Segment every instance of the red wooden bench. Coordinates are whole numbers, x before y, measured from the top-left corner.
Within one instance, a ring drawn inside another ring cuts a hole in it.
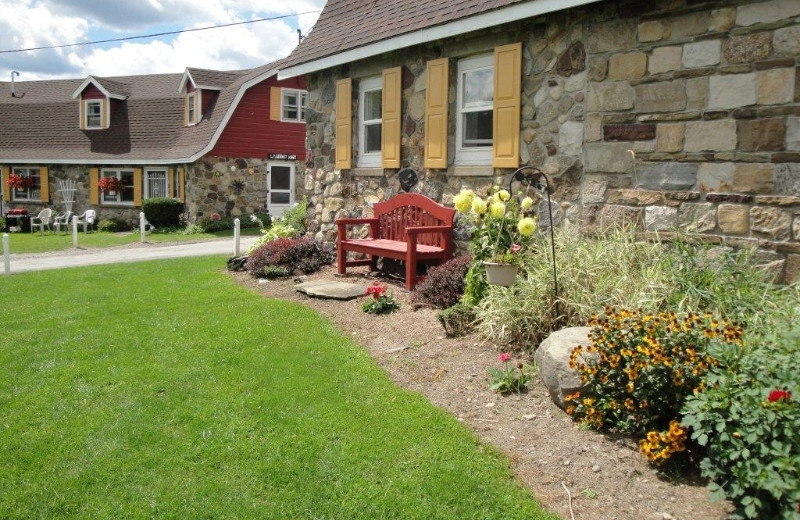
[[[337,219],[336,224],[338,229],[337,244],[337,259],[338,273],[343,275],[350,266],[370,265],[373,271],[377,268],[377,258],[382,257],[405,260],[405,287],[411,291],[417,283],[417,263],[440,263],[452,257],[453,251],[453,229],[455,209],[441,205],[424,195],[413,193],[403,193],[383,202],[374,204],[374,218]],[[365,225],[369,225],[369,238],[347,238],[347,227],[351,225]],[[371,255],[369,259],[361,260],[347,260],[347,251]]]

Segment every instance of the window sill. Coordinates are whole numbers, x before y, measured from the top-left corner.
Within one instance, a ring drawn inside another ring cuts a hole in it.
[[[461,177],[486,177],[494,175],[494,168],[490,165],[468,165],[470,166],[462,165],[457,165],[453,167],[452,176]]]
[[[354,176],[369,177],[381,177],[385,174],[383,168],[377,167],[357,167],[351,170],[351,171]]]

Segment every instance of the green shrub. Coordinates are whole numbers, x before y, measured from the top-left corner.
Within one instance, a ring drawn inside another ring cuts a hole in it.
[[[6,222],[4,217],[0,216],[0,230],[5,230],[6,228]]]
[[[123,232],[132,230],[132,226],[128,222],[121,218],[117,217],[112,218],[99,221],[97,227],[98,231],[109,232]]]
[[[743,350],[728,348],[720,354],[732,369],[711,369],[705,391],[689,398],[684,409],[683,425],[692,429],[692,438],[707,448],[707,456],[700,463],[702,474],[711,481],[710,487],[716,496],[725,496],[735,504],[738,514],[747,518],[798,519],[800,510],[800,325],[796,321],[792,325],[753,341]]]
[[[268,230],[252,244],[248,250],[248,255],[261,246],[281,238],[291,238],[299,235],[299,231],[295,228],[287,224],[280,220],[274,222]]]
[[[150,198],[142,201],[142,209],[148,222],[157,228],[178,228],[180,225],[180,218],[183,211],[183,203],[176,199],[170,198]]]
[[[466,255],[453,258],[438,266],[431,267],[422,281],[416,287],[411,299],[416,303],[426,304],[441,309],[445,309],[453,306],[460,300],[464,293],[465,283],[465,276],[472,260]]]
[[[263,270],[264,278],[269,279],[273,279],[290,276],[292,274],[285,266],[266,265]]]
[[[444,329],[447,337],[457,337],[465,335],[471,331],[473,322],[475,318],[475,314],[472,306],[462,303],[456,303],[456,304],[444,310],[438,312],[436,316],[438,320]]]
[[[272,220],[271,215],[267,212],[263,213],[255,213],[246,218],[241,219],[241,229],[258,227],[262,232],[266,232],[272,225]]]
[[[304,197],[301,201],[297,202],[287,209],[283,211],[280,221],[289,226],[297,230],[297,233],[302,234],[306,233],[306,227],[308,204],[307,199]]]
[[[204,216],[198,219],[197,223],[205,233],[212,233],[222,231],[233,230],[234,225],[232,217],[228,216],[222,217],[217,214],[213,214],[212,216]]]

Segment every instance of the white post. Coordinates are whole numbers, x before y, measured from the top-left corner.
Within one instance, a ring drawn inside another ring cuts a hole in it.
[[[145,223],[146,221],[144,212],[140,212],[139,215],[140,237],[141,243],[145,243],[146,241]]]
[[[78,216],[76,215],[72,217],[72,222],[73,248],[77,248],[78,246]]]
[[[237,217],[234,221],[234,256],[236,257],[240,256],[240,219]]]
[[[9,244],[9,235],[7,234],[3,234],[2,241],[3,252],[4,262],[4,271],[5,275],[10,275],[10,267]]]

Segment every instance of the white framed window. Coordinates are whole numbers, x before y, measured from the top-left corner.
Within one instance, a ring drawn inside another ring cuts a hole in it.
[[[121,185],[119,189],[115,190],[103,190],[101,193],[101,204],[133,205],[134,201],[134,172],[130,169],[103,169],[101,173],[101,178],[115,178],[119,180]]]
[[[168,171],[164,168],[146,168],[144,171],[144,191],[143,196],[145,199],[166,197],[170,196],[168,193]]]
[[[303,90],[287,89],[282,89],[281,104],[282,105],[281,120],[285,122],[305,122],[305,112],[307,105],[307,92]]]
[[[460,60],[458,64],[456,141],[456,164],[465,165],[482,165],[491,164],[492,156],[493,134],[494,72],[494,55],[485,55]]]
[[[86,119],[85,124],[86,129],[102,129],[102,100],[85,100],[85,115]]]
[[[41,184],[40,171],[39,167],[13,167],[10,173],[20,179],[22,186],[18,187],[14,187],[10,189],[12,201],[39,201]]]
[[[194,125],[196,122],[196,94],[193,92],[187,94],[187,102],[188,112],[187,119],[188,125]]]
[[[172,172],[172,191],[169,195],[169,197],[176,198],[180,198],[180,173],[178,168],[174,168]]]
[[[382,78],[379,76],[359,81],[359,158],[358,165],[362,167],[380,167],[382,157],[381,148],[382,134]]]

